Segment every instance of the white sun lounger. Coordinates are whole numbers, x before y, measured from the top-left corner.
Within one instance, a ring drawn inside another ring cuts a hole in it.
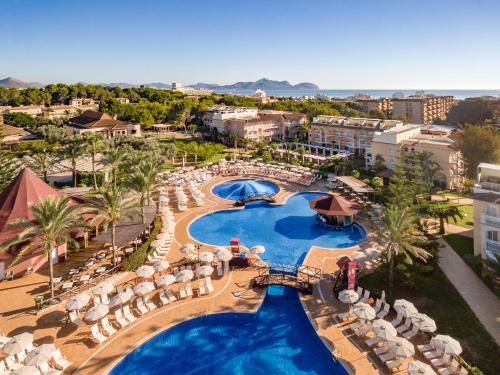
[[[342,320],[344,320],[348,318],[353,315],[353,310],[352,305],[347,312],[337,314],[337,317]]]
[[[374,309],[376,314],[380,312],[382,309],[382,301],[381,299],[377,299],[375,304]]]
[[[70,321],[78,326],[84,326],[85,324],[77,315],[76,311],[72,311],[70,312],[69,313],[69,317]]]
[[[181,286],[179,290],[179,295],[180,297],[178,298],[182,299],[186,298],[187,294],[186,290],[184,286]]]
[[[162,291],[159,293],[159,297],[162,304],[162,306],[164,306],[170,303],[170,300],[167,295],[166,291]]]
[[[129,325],[129,321],[124,317],[123,312],[119,309],[115,311],[115,318],[117,322],[120,326],[122,328],[127,327],[125,326]]]
[[[22,365],[18,362],[14,356],[8,356],[3,360],[5,360],[5,364],[9,370],[16,370],[22,367]]]
[[[414,325],[413,328],[409,331],[404,332],[402,335],[404,338],[409,339],[410,339],[416,336],[419,332],[418,327],[417,329]]]
[[[97,324],[93,324],[95,325],[91,326],[91,333],[92,337],[100,343],[103,343],[105,340],[106,342],[107,337],[105,336],[99,331],[98,326]]]
[[[59,349],[58,349],[54,352],[53,357],[53,359],[57,367],[63,370],[64,370],[70,366],[71,364],[71,362],[66,359],[63,355]]]
[[[137,318],[133,315],[130,309],[129,305],[127,305],[123,307],[123,312],[124,316],[130,323],[134,322]]]
[[[140,297],[136,299],[136,304],[137,308],[141,315],[143,315],[150,311],[148,310],[149,309],[145,306],[143,301]]]
[[[388,347],[386,344],[385,346],[377,348],[376,348],[373,350],[376,355],[379,356],[388,352]]]
[[[206,277],[205,280],[206,285],[208,293],[210,293],[214,292],[214,288],[212,284],[212,279],[210,277]]]
[[[403,320],[403,315],[398,313],[395,319],[393,319],[390,323],[395,327],[399,326]]]
[[[382,337],[376,336],[375,337],[368,339],[364,342],[370,347],[371,347],[383,341]]]
[[[370,297],[370,291],[366,289],[364,291],[364,295],[360,298],[359,302],[364,302],[368,301],[368,300]]]
[[[453,358],[449,366],[444,368],[439,368],[438,371],[439,375],[450,375],[457,374],[460,364],[454,359]]]
[[[399,334],[403,334],[403,332],[409,331],[412,323],[411,318],[406,318],[403,324],[397,327],[396,328],[396,329]]]
[[[116,333],[116,329],[111,325],[107,317],[105,317],[101,319],[101,323],[103,331],[110,336]]]
[[[4,361],[2,359],[0,362],[0,375],[10,375],[11,373],[11,371],[7,369],[7,368]]]
[[[207,293],[205,286],[205,283],[203,279],[201,282],[200,280],[199,287],[199,294],[202,295],[206,295]]]
[[[147,308],[151,311],[157,308],[158,306],[148,297],[150,296],[145,296],[145,304]]]
[[[171,302],[175,302],[177,299],[175,295],[174,295],[170,289],[167,289],[166,292],[166,294],[168,298],[170,301]]]
[[[445,354],[441,357],[429,359],[432,366],[437,367],[441,367],[448,366],[450,363],[450,356],[446,354]]]
[[[219,277],[223,276],[223,269],[221,264],[219,263],[218,262],[217,269],[217,274]]]
[[[387,303],[383,303],[383,309],[377,313],[377,317],[380,319],[382,319],[386,317],[389,313],[390,309],[390,305]]]
[[[394,352],[388,351],[389,352],[380,355],[379,357],[382,362],[386,362],[390,360],[396,359],[396,356]]]
[[[52,367],[46,362],[41,364],[38,367],[43,375],[58,375],[62,374],[63,371],[60,370]]]
[[[186,292],[187,296],[193,296],[192,284],[190,283],[189,282],[186,286]]]

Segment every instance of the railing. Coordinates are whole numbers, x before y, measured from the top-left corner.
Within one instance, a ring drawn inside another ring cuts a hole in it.
[[[486,240],[486,249],[493,252],[500,253],[500,242],[492,240]]]
[[[487,190],[496,192],[500,192],[500,184],[496,183],[488,182],[482,182],[476,185],[483,190]]]
[[[489,215],[485,213],[482,213],[481,216],[481,222],[484,224],[495,227],[500,228],[500,217],[497,217]]]
[[[315,267],[305,266],[277,264],[269,264],[269,265],[258,267],[259,275],[252,280],[252,285],[256,287],[263,287],[271,285],[281,285],[291,287],[307,294],[312,294],[312,283],[313,281],[321,278],[321,270]]]

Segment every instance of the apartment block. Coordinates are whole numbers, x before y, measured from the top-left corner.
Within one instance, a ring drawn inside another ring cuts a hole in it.
[[[455,146],[455,142],[452,136],[456,129],[450,126],[436,125],[426,125],[408,124],[401,127],[393,128],[382,134],[378,135],[373,138],[371,150],[373,156],[371,164],[381,163],[389,169],[393,169],[399,160],[405,160],[410,153],[415,152],[427,152],[431,154],[430,160],[440,166],[440,172],[434,182],[437,186],[449,189],[454,189],[459,188],[463,185],[464,179],[464,164],[461,154]]]
[[[357,104],[361,107],[362,111],[369,115],[370,110],[377,109],[383,111],[385,115],[389,118],[392,116],[393,108],[393,104],[391,98],[385,97],[379,98],[362,98],[356,100]]]
[[[496,260],[500,255],[500,165],[496,164],[481,163],[478,167],[478,172],[474,192],[471,197],[474,201],[474,255],[479,255],[484,259]]]
[[[424,124],[431,123],[436,119],[445,119],[446,115],[454,104],[454,96],[419,95],[415,95],[402,98],[392,98],[392,118],[397,118],[408,119],[409,123]]]
[[[381,134],[393,128],[403,126],[402,121],[390,120],[384,120],[369,118],[361,118],[334,116],[326,116],[322,115],[314,118],[309,131],[308,138],[311,145],[319,146],[328,148],[333,151],[346,150],[361,156],[365,157],[367,164],[371,164],[372,153],[371,148],[372,139],[377,135]]]

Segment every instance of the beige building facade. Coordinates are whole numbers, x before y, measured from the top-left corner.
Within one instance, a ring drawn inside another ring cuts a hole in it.
[[[481,163],[478,167],[478,174],[472,197],[474,201],[474,255],[480,256],[484,259],[496,260],[500,255],[500,165]]]
[[[408,119],[409,123],[424,124],[432,123],[435,119],[445,119],[448,112],[454,104],[454,96],[448,96],[418,95],[415,95],[404,98],[392,98],[392,118]]]
[[[393,110],[393,106],[391,98],[383,97],[379,98],[365,98],[357,99],[356,101],[359,105],[363,111],[368,115],[371,110],[376,109],[383,111],[387,118],[391,118]]]
[[[406,156],[413,152],[427,152],[431,153],[430,160],[440,166],[440,172],[438,178],[435,182],[438,186],[449,189],[456,189],[462,187],[464,180],[464,163],[460,152],[456,149],[452,135],[456,129],[446,126],[408,124],[401,127],[391,129],[385,133],[374,137],[371,148],[372,152],[372,164],[381,163],[389,169],[393,169],[399,160],[405,160]]]

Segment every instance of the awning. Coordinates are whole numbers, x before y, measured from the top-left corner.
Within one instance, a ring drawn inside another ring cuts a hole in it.
[[[354,177],[350,176],[338,176],[337,175],[336,180],[346,185],[354,191],[354,192],[359,193],[373,193],[374,189],[373,188],[362,181]]]
[[[334,195],[329,195],[329,196],[317,198],[310,201],[310,208],[322,214],[330,216],[348,216],[356,214],[361,210],[361,207],[357,204],[353,202],[349,201],[344,198],[340,196]]]

